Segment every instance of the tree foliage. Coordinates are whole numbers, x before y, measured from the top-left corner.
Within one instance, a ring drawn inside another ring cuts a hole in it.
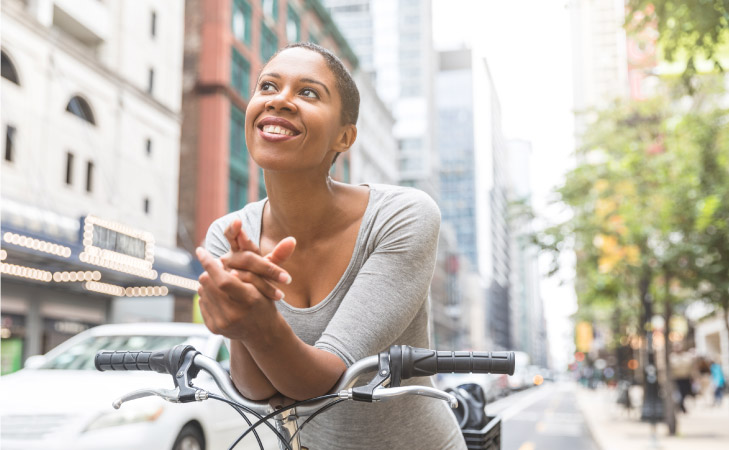
[[[575,287],[578,299],[578,314],[582,319],[606,318],[606,311],[621,308],[625,327],[642,328],[637,312],[647,297],[674,302],[679,312],[690,301],[703,300],[725,311],[729,310],[729,113],[718,104],[722,94],[714,84],[704,83],[703,90],[692,97],[685,97],[680,87],[669,89],[655,99],[637,102],[617,102],[609,108],[594,113],[595,119],[589,127],[576,154],[577,166],[567,174],[564,183],[558,190],[559,199],[573,211],[571,219],[542,230],[537,239],[542,248],[557,255],[568,243],[575,250],[577,263]],[[649,297],[641,293],[641,283],[647,283]]]
[[[702,58],[712,63],[717,71],[723,72],[724,68],[721,62],[722,52],[726,53],[726,46],[729,41],[729,0],[627,0],[628,12],[626,24],[629,31],[639,31],[647,27],[655,27],[659,35],[658,39],[666,59],[672,62],[676,60],[685,61],[684,80],[692,79],[697,73],[697,61]]]

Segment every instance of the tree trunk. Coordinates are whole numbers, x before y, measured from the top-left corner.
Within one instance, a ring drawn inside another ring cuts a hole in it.
[[[675,403],[673,397],[673,392],[674,388],[671,371],[670,356],[672,352],[672,348],[669,337],[671,331],[670,326],[670,322],[672,314],[672,307],[670,291],[670,286],[671,276],[667,273],[665,277],[664,314],[665,327],[664,328],[664,343],[665,373],[664,406],[666,417],[666,422],[670,436],[675,436],[677,432],[677,423],[675,411]]]
[[[651,269],[644,266],[639,283],[639,292],[643,309],[642,325],[643,329],[645,354],[643,369],[643,402],[641,414],[641,420],[655,424],[664,418],[664,412],[662,403],[659,397],[659,393],[658,376],[653,345],[653,332],[651,320],[653,316],[653,301],[650,291],[650,285],[652,277],[652,273]]]

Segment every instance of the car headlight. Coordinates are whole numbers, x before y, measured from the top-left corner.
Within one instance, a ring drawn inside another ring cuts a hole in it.
[[[127,407],[123,409],[111,411],[100,415],[90,422],[84,431],[86,432],[99,429],[141,422],[152,422],[158,419],[164,411],[164,406],[156,405],[148,405],[145,407]]]

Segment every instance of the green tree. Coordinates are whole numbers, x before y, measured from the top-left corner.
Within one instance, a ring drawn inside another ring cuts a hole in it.
[[[727,57],[727,43],[729,39],[729,0],[627,0],[628,12],[626,26],[630,32],[637,32],[647,27],[654,27],[658,33],[658,40],[664,56],[668,61],[685,61],[683,77],[688,84],[697,75],[697,63],[701,59],[711,62],[719,73],[725,71],[720,60]]]
[[[614,334],[624,332],[632,325],[641,331],[645,357],[643,367],[654,364],[651,318],[661,309],[664,314],[667,338],[672,315],[696,299],[703,299],[721,308],[729,331],[729,179],[729,114],[715,103],[723,96],[709,83],[705,83],[704,90],[688,98],[680,86],[667,90],[660,98],[639,102],[617,102],[611,107],[599,112],[584,136],[576,156],[578,163],[558,190],[560,200],[574,212],[569,220],[542,230],[537,240],[543,248],[556,254],[571,245],[577,255],[576,288],[579,319],[611,321]],[[677,431],[671,396],[666,395],[667,419],[671,432]],[[672,348],[666,339],[666,363]],[[664,381],[671,382],[669,372]]]

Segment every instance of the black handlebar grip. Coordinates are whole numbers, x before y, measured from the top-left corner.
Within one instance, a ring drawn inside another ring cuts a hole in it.
[[[185,354],[189,351],[195,351],[194,347],[187,345],[178,345],[167,350],[154,352],[142,351],[99,351],[95,356],[94,362],[97,370],[102,371],[128,371],[132,370],[151,371],[166,374],[175,374],[179,368]]]
[[[402,362],[402,379],[421,376],[429,376],[438,373],[492,373],[513,375],[515,367],[515,352],[469,352],[461,351],[455,352],[434,350],[401,346]]]
[[[115,371],[126,370],[137,370],[150,371],[154,370],[151,366],[153,352],[139,351],[99,351],[96,355],[94,361],[96,369],[100,371],[104,371],[111,370]],[[155,360],[159,359],[162,352],[157,352]]]

